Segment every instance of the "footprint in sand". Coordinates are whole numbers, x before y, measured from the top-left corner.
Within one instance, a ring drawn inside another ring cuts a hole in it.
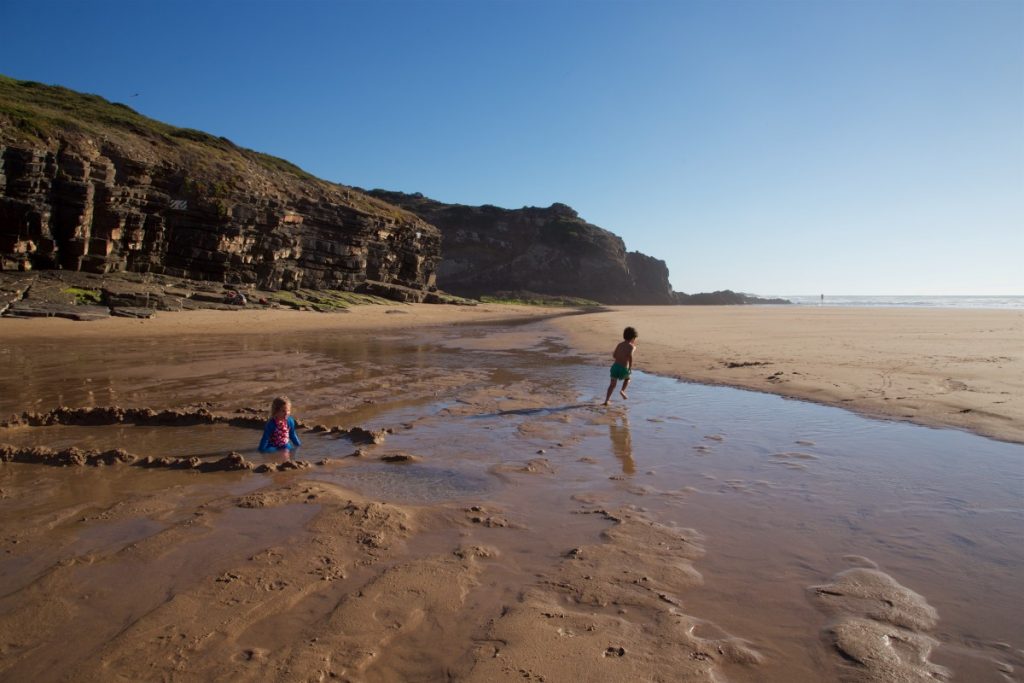
[[[477,524],[489,528],[518,528],[518,525],[511,523],[505,516],[498,514],[492,514],[492,512],[482,506],[476,505],[463,509],[467,514],[467,520],[473,524]]]
[[[741,493],[751,493],[751,487],[749,482],[734,479],[732,480],[725,480],[723,484],[719,487],[719,492],[724,493],[734,492]]]
[[[815,460],[819,459],[818,456],[812,454],[801,452],[780,452],[772,455],[773,458],[791,460],[795,459],[800,460]]]

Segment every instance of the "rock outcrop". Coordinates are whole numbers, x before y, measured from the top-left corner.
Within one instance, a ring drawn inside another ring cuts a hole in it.
[[[772,305],[791,304],[789,300],[778,298],[763,298],[748,294],[734,292],[730,290],[722,290],[708,293],[687,294],[679,292],[674,293],[674,303],[685,305]]]
[[[417,194],[372,190],[366,193],[407,210],[439,228],[443,234],[442,259],[437,272],[439,286],[450,293],[472,297],[499,292],[530,292],[547,295],[577,297],[609,304],[670,304],[674,302],[665,262],[638,252],[627,252],[622,239],[613,233],[585,221],[569,206],[556,203],[547,208],[529,207],[513,210],[488,205],[476,206],[445,204]]]
[[[267,290],[322,289],[367,291],[406,300],[420,300],[434,287],[442,240],[438,230],[414,215],[349,188],[319,180],[284,161],[235,146],[230,141],[193,130],[176,128],[147,118],[122,105],[65,89],[0,77],[0,270],[56,268],[97,273],[128,271],[251,285]]]

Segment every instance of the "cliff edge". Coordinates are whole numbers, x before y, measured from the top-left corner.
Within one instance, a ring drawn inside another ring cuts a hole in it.
[[[442,260],[438,268],[438,282],[444,290],[461,296],[474,297],[501,292],[530,292],[544,295],[576,297],[612,304],[675,304],[666,263],[638,252],[627,252],[623,240],[611,232],[583,220],[571,207],[557,203],[545,208],[533,207],[512,210],[489,205],[475,206],[442,203],[421,195],[374,189],[367,194],[407,210],[439,228],[443,235]]]
[[[441,243],[440,231],[414,215],[350,188],[320,180],[283,160],[234,145],[228,140],[190,129],[177,128],[143,116],[124,105],[63,88],[0,76],[0,271],[50,268],[97,273],[128,271],[250,285],[268,290],[321,289],[365,291],[406,300],[421,300],[435,288]]]

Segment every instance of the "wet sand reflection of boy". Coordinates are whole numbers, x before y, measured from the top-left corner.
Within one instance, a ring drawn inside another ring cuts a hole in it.
[[[613,453],[617,459],[621,462],[623,474],[630,475],[635,474],[635,463],[633,456],[630,427],[628,417],[624,415],[621,418],[621,424],[609,423],[609,436],[611,443]]]

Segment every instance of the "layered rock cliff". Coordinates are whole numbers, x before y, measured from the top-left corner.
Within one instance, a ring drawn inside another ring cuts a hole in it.
[[[613,233],[585,221],[570,207],[558,203],[546,208],[529,207],[512,210],[487,205],[475,206],[444,204],[418,194],[406,194],[383,190],[370,190],[368,194],[409,211],[442,230],[442,262],[438,268],[438,283],[446,292],[473,297],[503,291],[525,291],[548,295],[586,298],[609,304],[674,304],[667,266],[662,261],[638,252],[627,252],[622,239]]]
[[[122,105],[65,89],[0,77],[0,270],[58,268],[98,273],[130,271],[253,285],[263,289],[316,289],[361,290],[419,301],[434,288],[442,243],[439,230],[414,215],[349,188],[319,180],[285,161],[235,146],[230,141],[193,130],[176,128],[147,118]]]

